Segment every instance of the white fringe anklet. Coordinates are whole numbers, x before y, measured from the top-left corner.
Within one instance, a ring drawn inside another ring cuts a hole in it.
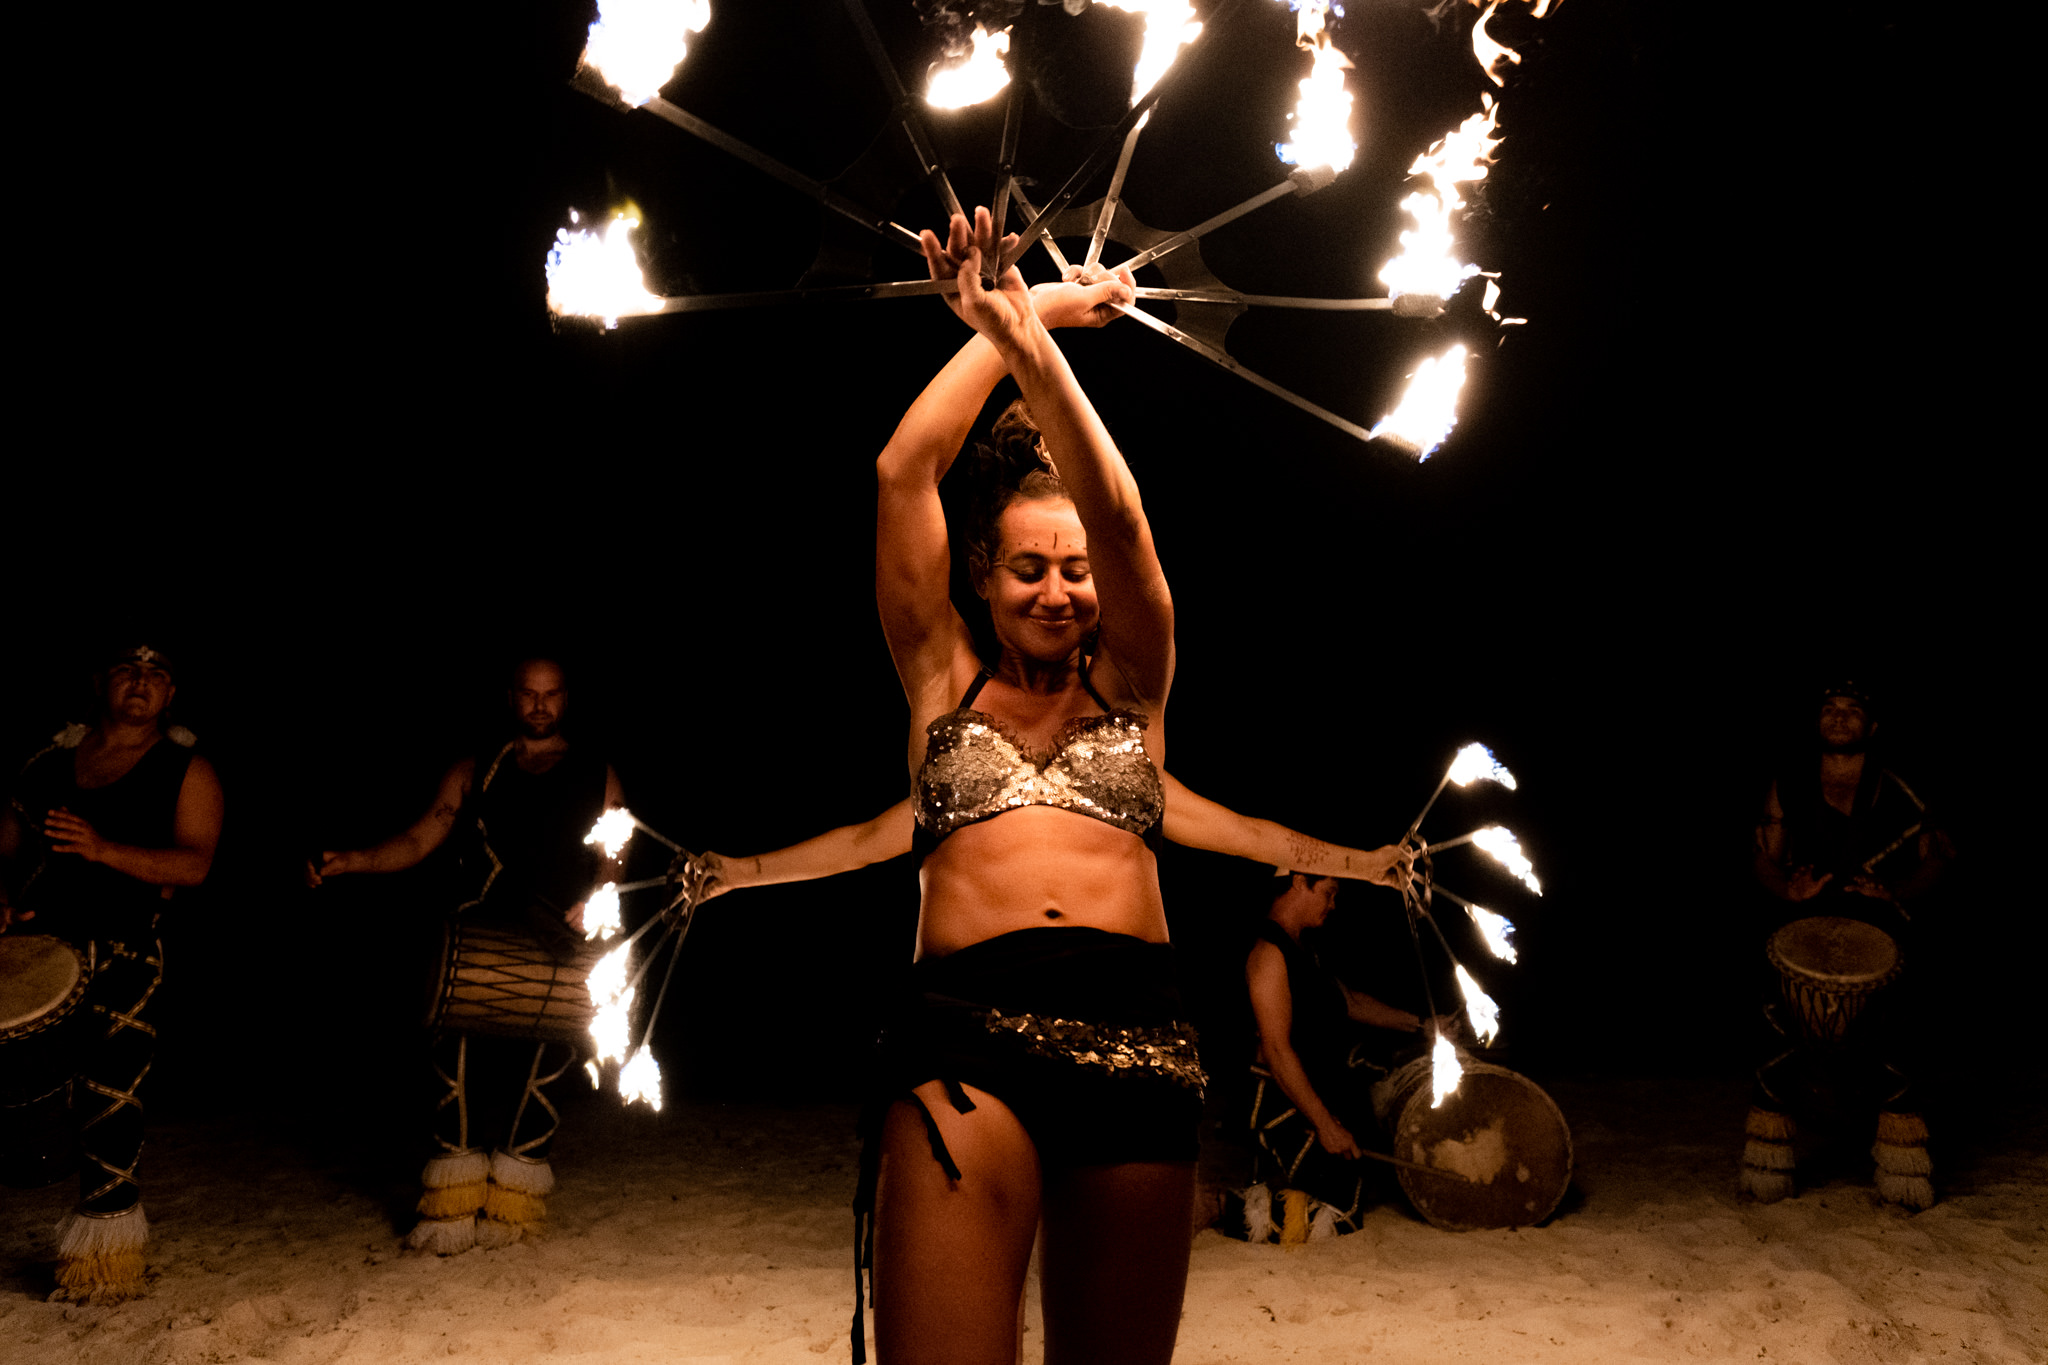
[[[110,1216],[76,1211],[60,1226],[56,1275],[58,1299],[111,1305],[139,1297],[145,1292],[143,1251],[149,1236],[148,1222],[139,1203],[129,1209]]]

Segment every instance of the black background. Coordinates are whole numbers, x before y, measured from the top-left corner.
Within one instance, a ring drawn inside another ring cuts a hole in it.
[[[1465,296],[1442,321],[1255,314],[1230,337],[1245,362],[1366,425],[1388,410],[1413,362],[1461,338],[1476,352],[1456,434],[1424,465],[1358,443],[1130,324],[1061,339],[1137,473],[1177,601],[1171,769],[1199,792],[1337,841],[1373,845],[1398,836],[1458,745],[1481,738],[1521,777],[1519,792],[1447,792],[1427,829],[1442,838],[1496,818],[1516,828],[1545,881],[1539,902],[1470,850],[1444,855],[1437,876],[1521,925],[1518,968],[1475,967],[1501,998],[1512,1064],[1541,1071],[1740,1071],[1756,952],[1749,832],[1766,782],[1805,741],[1817,684],[1850,673],[1880,689],[1886,757],[1939,805],[1964,854],[1934,914],[1943,1053],[1964,1069],[2005,1066],[2043,941],[2020,867],[2033,844],[2015,770],[2032,762],[2021,584],[2005,559],[2019,463],[1997,413],[1990,246],[1960,242],[1954,198],[1969,194],[1959,39],[1903,3],[1743,12],[1569,0],[1547,19],[1498,21],[1526,57],[1501,94],[1506,142],[1460,238],[1529,325],[1496,333]],[[551,328],[541,260],[566,211],[640,205],[651,283],[671,293],[790,287],[821,239],[816,206],[717,150],[569,89],[587,16],[578,4],[523,2],[367,17],[346,31],[192,40],[107,98],[52,162],[52,199],[102,204],[81,242],[102,289],[42,330],[30,402],[56,419],[8,480],[12,589],[1,740],[23,756],[88,707],[89,642],[118,620],[166,635],[187,660],[175,709],[222,771],[229,819],[212,880],[169,912],[164,1097],[391,1086],[444,887],[436,869],[303,891],[294,870],[308,850],[374,841],[416,817],[449,762],[500,735],[503,664],[529,649],[564,653],[573,668],[572,738],[611,757],[637,813],[690,847],[749,853],[870,815],[901,795],[904,709],[873,614],[871,461],[915,391],[966,333],[932,300],[779,307]],[[671,1098],[847,1098],[880,981],[910,953],[915,875],[903,860],[828,883],[742,893],[703,911],[662,1023]],[[1410,160],[1476,107],[1484,85],[1455,11],[1438,33],[1413,5],[1356,4],[1336,32],[1355,59],[1360,161],[1328,191],[1263,209],[1202,243],[1211,268],[1244,291],[1376,295]],[[836,4],[722,5],[667,95],[811,175],[834,176],[882,125],[889,106]],[[1302,61],[1281,6],[1252,0],[1162,107],[1140,146],[1127,202],[1152,225],[1180,228],[1269,185]],[[1228,994],[1265,872],[1174,848],[1161,877],[1213,1029],[1237,1027]],[[1413,1004],[1417,980],[1391,893],[1355,888],[1337,936],[1361,983]],[[986,199],[996,115],[935,118],[963,195]],[[1047,193],[1087,144],[1038,120],[1019,161]],[[931,59],[907,3],[875,14],[906,75]],[[878,279],[920,274],[911,254],[877,245]],[[912,227],[938,223],[927,191],[894,206]]]

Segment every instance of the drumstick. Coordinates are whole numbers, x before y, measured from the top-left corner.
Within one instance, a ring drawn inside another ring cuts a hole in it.
[[[1453,1170],[1431,1166],[1402,1159],[1370,1149],[1360,1148],[1359,1155],[1407,1170],[1458,1180],[1467,1183],[1479,1183],[1469,1176]]]

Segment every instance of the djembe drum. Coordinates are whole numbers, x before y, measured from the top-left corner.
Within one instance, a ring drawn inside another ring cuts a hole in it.
[[[1785,1001],[1794,1009],[1809,1040],[1839,1043],[1872,997],[1900,974],[1904,958],[1892,937],[1881,929],[1861,921],[1835,916],[1816,916],[1797,920],[1778,930],[1767,942],[1766,955],[1779,973]]]
[[[0,937],[0,1180],[24,1189],[48,1183],[71,1170],[69,1116],[64,1092],[72,1074],[72,1025],[88,984],[83,957],[69,944],[52,936],[11,933]]]
[[[1431,1104],[1431,1059],[1426,1055],[1398,1069],[1373,1088],[1374,1110],[1393,1133],[1392,1154],[1401,1160],[1446,1171],[1446,1177],[1398,1167],[1397,1180],[1419,1214],[1435,1226],[1450,1231],[1522,1227],[1539,1223],[1556,1209],[1568,1187],[1573,1164],[1570,1132],[1557,1106],[1539,1086],[1511,1070],[1461,1057],[1463,1075],[1457,1090],[1434,1109]]]
[[[447,926],[427,1019],[428,1026],[471,1033],[574,1044],[585,1043],[595,1008],[586,983],[591,970],[612,945],[601,941],[577,942],[568,961],[560,960],[532,936],[519,930],[452,920]]]

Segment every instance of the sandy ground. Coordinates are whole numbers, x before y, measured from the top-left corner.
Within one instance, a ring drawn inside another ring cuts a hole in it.
[[[853,1146],[849,1110],[671,1106],[658,1117],[587,1102],[573,1111],[558,1149],[552,1235],[543,1241],[442,1259],[401,1252],[397,1233],[410,1193],[399,1174],[308,1154],[315,1143],[247,1123],[162,1123],[149,1146],[150,1296],[111,1308],[48,1303],[52,1228],[67,1206],[67,1188],[6,1193],[0,1339],[9,1362],[416,1362],[449,1358],[740,1365],[847,1360]],[[1296,1248],[1245,1245],[1208,1230],[1197,1239],[1177,1362],[1723,1360],[1813,1362],[2037,1362],[2048,1358],[2048,1111],[2037,1084],[1984,1108],[1944,1152],[1943,1202],[1916,1216],[1885,1206],[1848,1175],[1766,1208],[1740,1199],[1734,1182],[1744,1090],[1725,1081],[1553,1082],[1577,1146],[1575,1186],[1556,1217],[1539,1229],[1451,1234],[1429,1227],[1399,1203],[1375,1209],[1356,1235]],[[1034,1305],[1024,1358],[1039,1360]]]

